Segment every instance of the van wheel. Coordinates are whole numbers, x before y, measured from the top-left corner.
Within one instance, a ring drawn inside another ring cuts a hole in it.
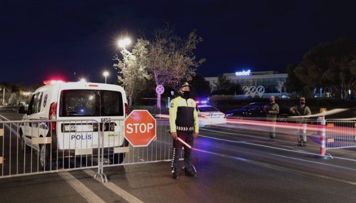
[[[48,144],[43,144],[39,146],[39,160],[41,168],[46,171],[52,170],[56,170],[56,160],[54,154],[51,153],[50,145]]]

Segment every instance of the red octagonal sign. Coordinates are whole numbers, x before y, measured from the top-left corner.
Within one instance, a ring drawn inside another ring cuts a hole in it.
[[[130,143],[132,145],[135,147],[143,147],[148,146],[151,142],[153,140],[156,138],[156,130],[157,132],[156,122],[155,118],[146,110],[133,110],[126,119],[124,127],[125,137]]]

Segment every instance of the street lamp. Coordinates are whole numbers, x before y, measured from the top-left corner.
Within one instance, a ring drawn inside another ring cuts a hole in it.
[[[107,71],[103,71],[102,75],[103,75],[105,79],[105,83],[107,83],[107,77],[111,74]]]
[[[125,51],[126,47],[128,47],[132,42],[132,41],[130,37],[124,37],[119,39],[118,38],[117,45],[118,47],[124,49]]]

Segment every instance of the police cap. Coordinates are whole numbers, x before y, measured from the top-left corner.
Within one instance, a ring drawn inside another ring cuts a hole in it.
[[[182,82],[180,86],[180,88],[187,87],[187,86],[190,87],[189,83],[187,82]]]

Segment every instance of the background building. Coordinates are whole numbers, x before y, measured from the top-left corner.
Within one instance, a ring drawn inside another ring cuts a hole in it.
[[[244,92],[244,94],[240,96],[253,97],[268,97],[272,95],[282,97],[287,97],[286,89],[285,85],[288,74],[284,73],[277,73],[273,71],[267,71],[253,72],[249,70],[245,70],[232,73],[225,73],[222,75],[231,82],[235,84],[239,84]],[[204,77],[209,83],[211,87],[212,91],[216,90],[218,82],[218,77]]]

